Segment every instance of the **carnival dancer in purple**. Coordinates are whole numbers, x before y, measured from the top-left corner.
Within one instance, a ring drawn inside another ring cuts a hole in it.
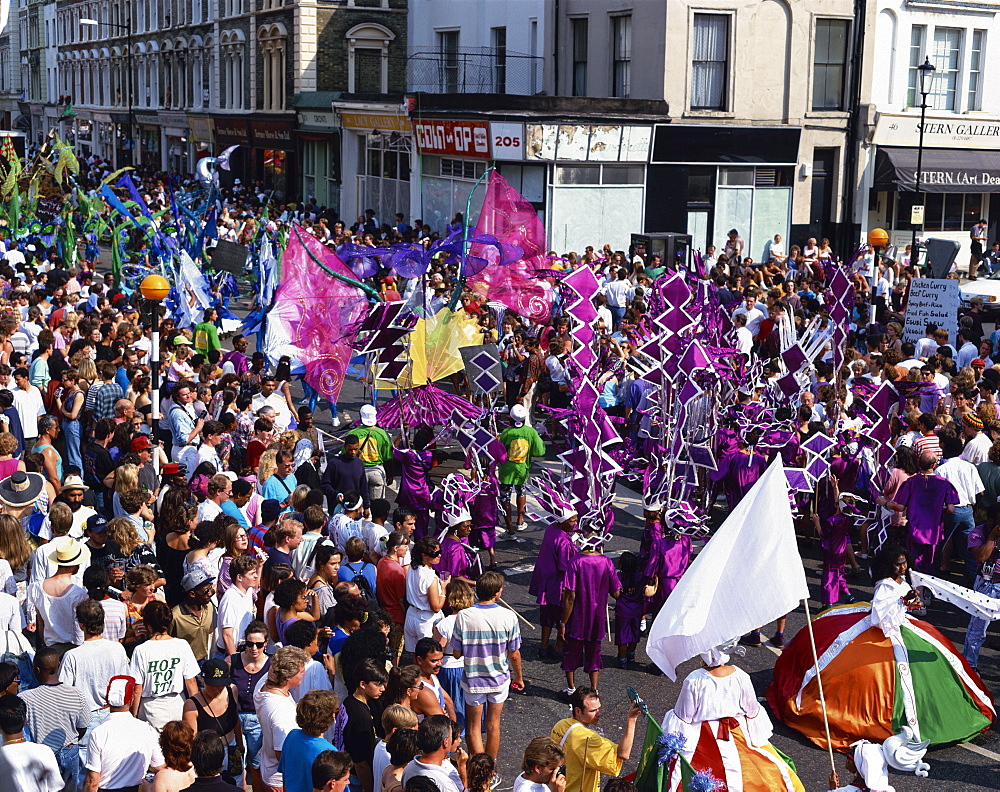
[[[539,605],[541,632],[540,659],[550,658],[555,659],[561,658],[562,642],[560,637],[554,651],[550,646],[551,629],[558,626],[561,620],[563,605],[563,583],[565,572],[577,552],[570,536],[577,530],[578,516],[571,508],[565,508],[562,521],[551,524],[547,527],[539,550],[529,587],[529,593],[536,598]]]
[[[620,596],[622,587],[612,560],[601,552],[610,534],[594,534],[581,541],[581,552],[570,561],[563,580],[563,610],[559,633],[564,642],[562,669],[566,674],[567,688],[562,692],[569,697],[575,690],[575,670],[582,666],[589,676],[590,686],[598,690],[599,672],[603,666],[601,654],[601,643],[607,629],[607,605],[609,595],[616,599]]]
[[[934,552],[943,538],[945,513],[952,513],[959,502],[958,493],[954,485],[934,472],[938,459],[936,453],[926,452],[920,455],[918,461],[919,472],[903,483],[892,500],[888,500],[883,496],[879,496],[878,503],[894,511],[905,512],[908,520],[906,542],[906,547],[914,559],[914,566],[919,572],[934,573]]]
[[[663,522],[662,505],[657,502],[648,502],[643,510],[646,521],[644,533],[640,548],[640,559],[644,562],[642,572],[648,584],[656,586],[656,592],[646,600],[646,614],[655,615],[671,593],[690,564],[692,549],[692,540],[690,536],[676,532],[666,527]]]
[[[854,602],[846,580],[845,569],[850,541],[850,532],[853,522],[852,518],[842,511],[845,503],[853,507],[854,497],[852,493],[843,493],[839,497],[834,515],[820,516],[821,547],[823,552],[822,586],[823,590],[822,606],[826,607],[837,604],[842,596],[846,597],[848,602]]]
[[[730,510],[734,509],[740,501],[764,473],[768,465],[767,458],[753,449],[752,445],[745,440],[740,440],[738,450],[726,454],[720,458],[717,469],[711,473],[712,481],[721,483],[725,491],[728,505]]]
[[[646,598],[644,592],[646,579],[642,572],[639,557],[630,552],[625,552],[618,558],[618,570],[622,588],[615,605],[615,639],[618,649],[618,662],[621,668],[627,668],[629,664],[635,662],[635,651],[641,632],[640,624],[645,610]]]
[[[499,517],[499,504],[500,492],[499,485],[494,472],[490,471],[485,477],[476,483],[477,493],[469,505],[472,522],[470,542],[473,547],[487,550],[489,561],[488,571],[496,571],[497,567],[495,554],[496,536],[496,528]]]
[[[434,437],[429,427],[422,427],[415,432],[412,448],[394,448],[393,455],[400,466],[401,472],[399,493],[396,500],[396,505],[413,511],[416,516],[415,538],[421,538],[428,534],[428,511],[432,502],[428,476],[434,464],[433,452],[425,449]]]
[[[469,512],[463,508],[456,510],[445,509],[442,513],[442,519],[448,525],[447,532],[441,542],[441,558],[436,570],[438,574],[447,573],[454,579],[459,579],[473,586],[476,580],[482,572],[478,554],[468,543],[468,537],[471,531],[471,520]]]

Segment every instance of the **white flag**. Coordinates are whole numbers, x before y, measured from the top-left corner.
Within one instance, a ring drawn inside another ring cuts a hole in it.
[[[660,669],[673,680],[678,666],[688,659],[786,615],[809,596],[803,565],[797,548],[787,482],[779,456],[734,509],[682,577],[655,619],[648,638],[647,653]]]

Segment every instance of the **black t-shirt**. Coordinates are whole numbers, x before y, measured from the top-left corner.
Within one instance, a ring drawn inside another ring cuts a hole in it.
[[[104,494],[108,491],[104,486],[103,481],[115,468],[115,464],[106,448],[92,441],[84,447],[83,454],[84,482],[96,491],[95,492]]]
[[[344,731],[344,748],[351,756],[355,763],[364,762],[372,764],[374,751],[378,741],[374,726],[374,720],[368,705],[351,695],[345,700],[344,705],[348,715],[348,721]]]

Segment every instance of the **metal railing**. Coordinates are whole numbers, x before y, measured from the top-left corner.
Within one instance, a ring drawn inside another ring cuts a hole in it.
[[[532,95],[542,92],[542,57],[496,50],[486,47],[440,51],[434,50],[413,52],[407,59],[407,90],[431,93],[482,93]]]

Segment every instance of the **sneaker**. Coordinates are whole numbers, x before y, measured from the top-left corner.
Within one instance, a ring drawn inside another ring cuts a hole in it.
[[[776,632],[772,638],[770,642],[774,647],[783,649],[785,645],[784,636],[783,632]]]
[[[522,532],[526,530],[526,523],[522,522],[517,524],[516,529],[517,532]]]
[[[856,597],[852,594],[850,594],[846,597],[845,602],[848,604],[855,604],[857,601]]]
[[[335,416],[332,420],[332,426],[335,428],[340,427],[342,422],[340,417],[339,416]]]
[[[627,658],[618,658],[617,660],[619,667],[623,669],[627,669],[629,664]]]
[[[489,786],[489,790],[495,790],[501,786],[503,782],[503,779],[500,773],[494,773],[490,781]]]
[[[739,644],[750,647],[761,647],[763,643],[761,638],[761,634],[759,630],[754,630],[739,639]]]
[[[642,617],[642,618],[640,622],[640,632],[644,634],[647,630],[647,622],[646,617]]]
[[[564,698],[568,699],[574,694],[576,689],[575,687],[571,688],[567,687],[568,688],[561,690],[561,694]]]

